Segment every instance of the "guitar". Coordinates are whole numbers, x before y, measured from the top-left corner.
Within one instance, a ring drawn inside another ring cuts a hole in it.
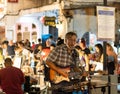
[[[95,73],[105,74],[106,73],[100,70],[96,71],[92,71],[88,72],[83,70],[82,68],[78,68],[74,67],[72,72],[70,69],[71,68],[65,68],[65,69],[68,73],[69,76],[67,77],[65,77],[59,74],[55,71],[51,69],[50,70],[50,79],[53,83],[57,84],[63,81],[65,81],[70,82],[71,80],[78,79],[78,80],[82,78],[84,76],[88,76],[88,74]]]
[[[64,68],[64,69],[68,74],[70,76],[66,77],[65,77],[59,74],[55,71],[51,69],[50,70],[50,80],[56,84],[61,82],[64,81],[70,82],[71,80],[76,79],[81,79],[83,75],[81,74],[83,74],[83,70],[82,69],[74,68],[76,67],[72,68],[72,72],[70,68]]]

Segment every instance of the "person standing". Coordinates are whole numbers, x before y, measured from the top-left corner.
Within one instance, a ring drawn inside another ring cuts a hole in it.
[[[86,71],[89,71],[89,60],[88,56],[83,52],[85,51],[82,51],[81,47],[78,45],[75,46],[75,47],[79,54],[79,58],[82,66],[84,67]]]
[[[37,73],[37,70],[36,69],[39,67],[37,65],[41,65],[42,64],[42,54],[43,54],[42,49],[43,49],[42,44],[38,44],[36,49],[34,50],[34,73],[36,74]],[[40,66],[39,66],[40,67]]]
[[[20,49],[20,51],[22,55],[22,64],[21,68],[25,63],[27,60],[29,65],[31,64],[30,59],[30,51],[29,50],[25,48],[25,44],[21,41],[19,43],[18,41],[18,46]]]
[[[35,44],[34,50],[33,51],[37,49],[39,45],[42,45],[42,41],[40,37],[38,40],[38,42],[39,43]]]
[[[92,71],[103,70],[103,48],[102,44],[98,43],[96,44],[95,45],[95,52],[93,53],[91,53],[90,58],[91,63],[90,66],[90,70]]]
[[[85,51],[83,52],[89,56],[90,55],[90,51],[89,48],[87,48],[85,39],[84,38],[80,38],[82,39],[80,40],[79,45],[82,49],[82,51]]]
[[[35,42],[32,42],[32,47],[31,45],[32,51],[34,51],[36,45]]]
[[[109,74],[113,75],[118,69],[118,62],[117,57],[118,59],[117,55],[114,50],[112,46],[108,43],[107,42],[106,47],[107,60],[108,74]]]
[[[50,86],[55,85],[56,81],[55,83],[56,77],[52,75],[54,75],[54,72],[56,73],[57,73],[66,78],[70,78],[68,76],[68,69],[74,66],[78,66],[78,63],[80,63],[79,59],[79,55],[75,49],[74,47],[76,43],[77,36],[76,33],[72,32],[68,32],[65,36],[65,44],[64,44],[57,46],[52,50],[51,51],[48,56],[46,60],[46,64],[48,65],[50,69],[51,70],[53,70],[52,74],[50,70],[50,75],[51,84],[52,85]],[[72,94],[72,92],[62,91],[56,90],[52,90],[52,94]],[[58,83],[62,85],[60,86],[63,87],[65,83],[61,81],[61,82]]]
[[[0,72],[0,84],[1,88],[3,91],[4,92],[7,94],[23,94],[22,88],[22,84],[23,84],[25,80],[24,81],[24,76],[23,72],[19,69],[15,67],[12,66],[13,63],[11,59],[10,58],[6,58],[4,64],[5,64],[5,68],[1,69]]]
[[[10,40],[8,45],[7,48],[7,52],[8,56],[11,56],[9,57],[14,58],[15,54],[15,46],[13,42],[13,40]]]
[[[3,56],[5,59],[7,57],[8,53],[7,53],[8,41],[3,41],[2,44]]]
[[[46,47],[50,47],[51,44],[54,44],[56,47],[56,42],[54,40],[53,36],[50,36],[46,41]]]

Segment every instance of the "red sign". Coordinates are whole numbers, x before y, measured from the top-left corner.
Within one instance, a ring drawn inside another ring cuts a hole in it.
[[[19,0],[8,0],[8,2],[15,3],[19,2],[17,1]]]

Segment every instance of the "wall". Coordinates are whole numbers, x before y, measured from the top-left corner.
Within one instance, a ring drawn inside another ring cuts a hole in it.
[[[29,14],[35,13],[42,12],[49,10],[60,9],[60,5],[56,3],[52,4],[53,5],[44,6],[36,8],[30,8],[33,7],[42,6],[39,4],[43,1],[39,0],[19,0],[19,3],[8,3],[6,7],[7,7],[8,11],[6,12],[10,14],[11,15],[7,15],[5,19],[4,19],[6,23],[5,24],[7,32],[6,32],[6,36],[9,37],[9,33],[8,32],[13,32],[12,36],[13,35],[15,34],[14,29],[15,28],[13,28],[16,22],[20,17],[24,15]],[[62,24],[58,25],[59,31],[58,31],[59,33],[59,37],[60,35],[63,39],[65,34],[65,33],[69,31],[76,31],[79,37],[81,37],[82,36],[84,32],[92,32],[96,34],[97,28],[96,16],[94,16],[94,10],[91,10],[89,7],[88,9],[90,10],[83,9],[79,9],[79,11],[77,10],[74,11],[75,15],[74,13],[73,19],[67,19],[63,17],[63,21]],[[39,31],[42,31],[42,33],[48,33],[47,30],[48,32],[48,27],[43,26],[45,25],[40,25],[39,27]],[[21,9],[26,9],[24,10],[22,10],[18,12],[18,10],[20,10]],[[15,38],[11,37],[8,39],[12,38],[13,39]],[[52,2],[51,0],[48,2]],[[38,22],[37,22],[38,24],[40,23]],[[24,8],[29,8],[27,9]],[[41,35],[40,33],[39,36]]]
[[[75,31],[77,34],[79,39],[80,38],[81,38],[85,32],[89,32],[93,33],[97,35],[97,21],[96,17],[94,13],[94,8],[92,9],[88,8],[90,9],[84,9],[74,10],[73,18],[69,19],[71,18],[68,18],[68,31]]]
[[[6,29],[6,36],[8,40],[12,40],[11,39],[16,41],[16,35],[15,24],[19,21],[22,16],[27,15],[25,14],[31,15],[32,19],[30,19],[32,23],[32,20],[37,26],[38,27],[38,31],[37,31],[38,33],[37,38],[41,38],[41,34],[44,33],[42,34],[47,34],[48,32],[48,26],[45,26],[41,24],[39,19],[37,18],[45,15],[53,15],[52,12],[46,13],[45,12],[49,10],[49,11],[51,10],[55,10],[59,8],[59,4],[56,4],[58,3],[52,5],[52,4],[46,7],[47,6],[37,7],[42,5],[39,5],[42,3],[40,2],[44,3],[46,2],[43,2],[39,0],[19,0],[19,2],[17,3],[7,3],[7,12],[6,16],[1,20],[6,23],[4,24]],[[50,2],[48,3],[50,3],[54,2],[50,0]],[[39,13],[43,13],[40,16]],[[36,15],[37,14],[38,12],[38,15]],[[34,18],[34,22],[33,20]],[[24,21],[26,21],[25,19]],[[35,13],[35,16],[34,15]]]
[[[18,3],[7,3],[7,6],[6,7],[7,7],[7,13],[16,13],[18,11],[23,9],[29,9],[29,8],[33,8],[33,7],[39,7],[39,6],[42,6],[42,4],[44,4],[44,2],[42,0],[18,0]],[[46,2],[45,3],[46,3]]]
[[[93,7],[93,9],[85,8],[81,9],[83,8],[74,10],[74,14],[72,19],[68,21],[68,31],[73,31],[77,32],[79,38],[81,38],[85,32],[90,32],[94,34],[96,34],[97,37],[97,18],[95,12],[96,11]],[[120,14],[120,9],[117,9],[117,6],[116,8],[117,12],[116,10],[116,15],[115,19],[116,17],[115,30],[115,34],[118,35],[118,37],[115,37],[115,41],[118,43],[119,43],[118,39],[119,40],[119,34],[118,29],[120,29],[120,23],[119,14],[120,16],[119,12]]]

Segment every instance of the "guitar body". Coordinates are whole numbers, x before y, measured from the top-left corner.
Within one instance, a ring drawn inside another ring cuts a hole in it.
[[[59,74],[55,71],[51,69],[50,70],[50,80],[56,84],[61,82],[64,81],[68,81],[69,82],[70,81],[68,77],[67,78]],[[71,70],[66,71],[69,72]]]
[[[61,82],[64,81],[70,82],[70,80],[81,79],[83,75],[83,69],[81,68],[72,67],[74,68],[69,69],[71,68],[63,68],[63,72],[64,71],[68,73],[68,77],[65,77],[59,74],[55,71],[51,69],[50,70],[50,80],[54,83],[56,84]]]

